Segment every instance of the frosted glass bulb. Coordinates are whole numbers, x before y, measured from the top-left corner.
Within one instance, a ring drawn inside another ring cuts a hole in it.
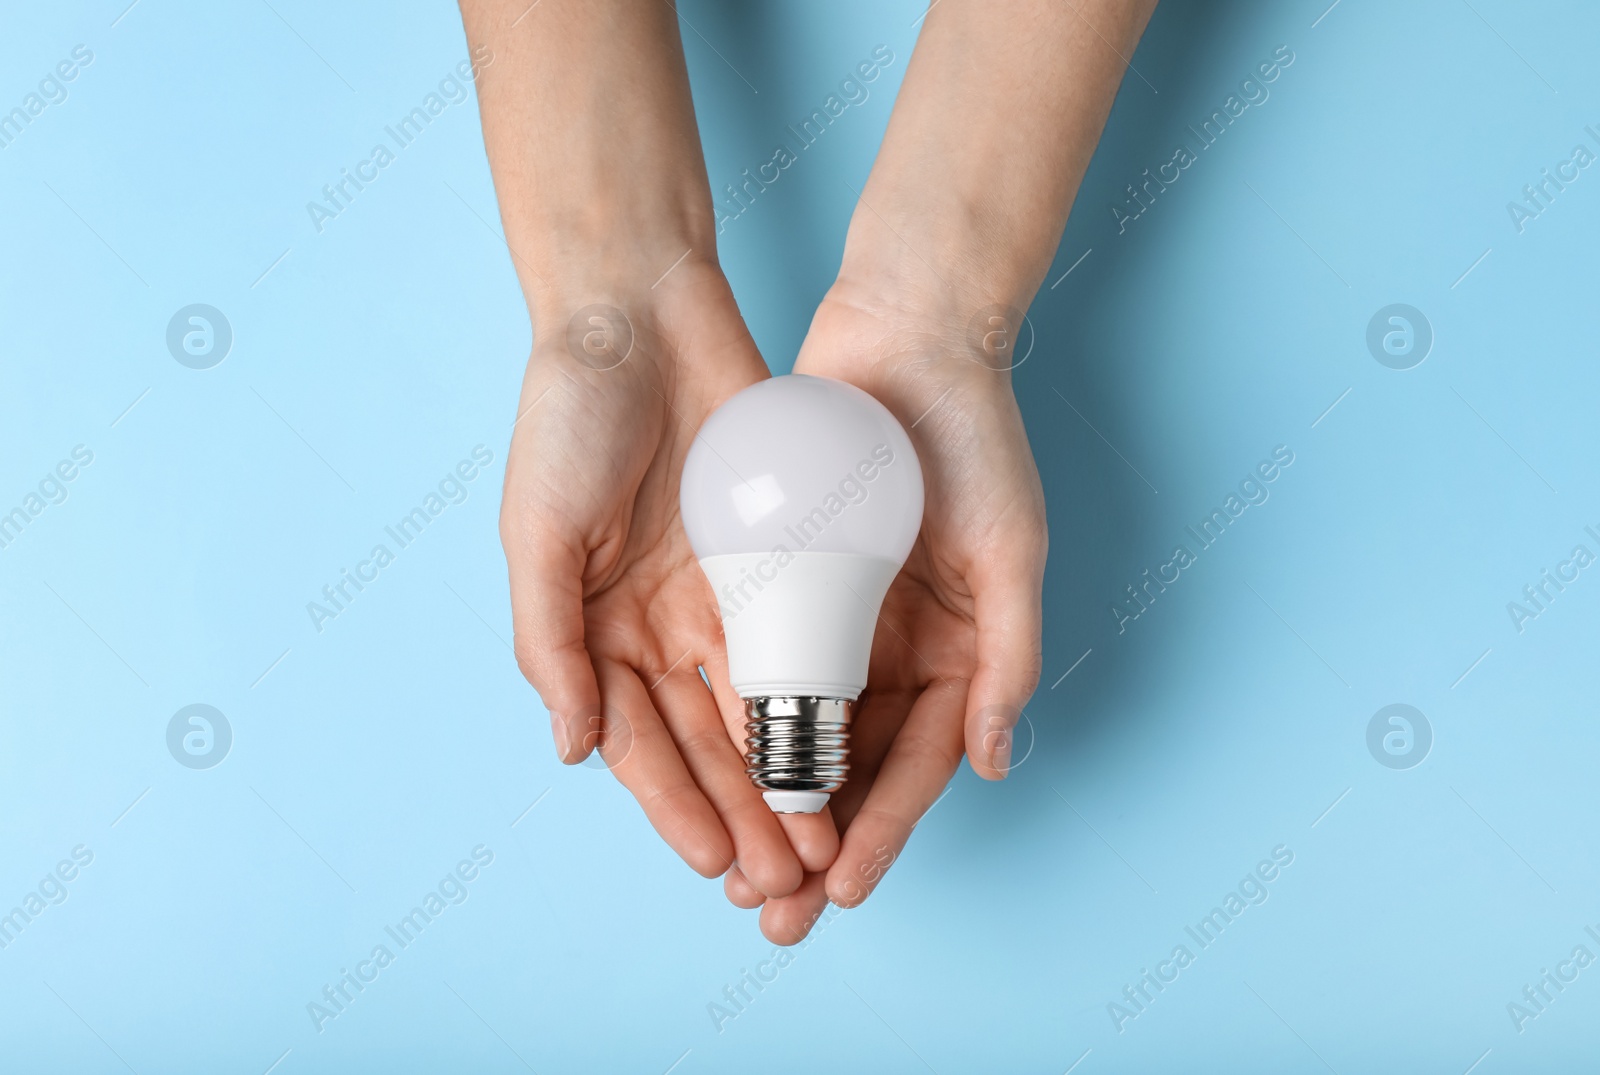
[[[894,416],[868,393],[839,380],[792,374],[763,381],[732,396],[707,419],[686,456],[679,503],[688,538],[717,598],[724,626],[731,684],[746,703],[749,773],[776,812],[816,812],[842,783],[847,769],[847,735],[852,706],[865,685],[872,638],[884,596],[914,543],[921,526],[924,493],[921,469],[909,437]]]

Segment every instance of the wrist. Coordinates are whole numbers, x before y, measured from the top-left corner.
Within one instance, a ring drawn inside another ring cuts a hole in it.
[[[842,325],[856,325],[852,334],[863,340],[876,336],[874,345],[857,352],[863,365],[899,365],[908,357],[919,372],[935,367],[1010,392],[1010,372],[1026,360],[1033,345],[1033,329],[1025,314],[1036,290],[1036,282],[998,270],[986,272],[977,267],[986,263],[981,246],[954,241],[919,252],[896,240],[900,250],[879,246],[847,256],[820,309],[812,332],[821,327],[830,336]]]
[[[535,357],[564,363],[568,358],[592,371],[605,372],[626,362],[647,364],[663,371],[672,366],[686,370],[714,365],[745,331],[725,278],[709,249],[678,248],[671,258],[650,260],[651,247],[643,247],[622,259],[599,259],[577,252],[541,285],[527,290]],[[692,349],[680,346],[690,336],[695,341]],[[724,310],[734,312],[731,318],[717,316]]]
[[[909,426],[948,390],[956,389],[964,396],[1009,400],[1013,396],[1012,370],[1026,360],[1032,348],[1032,329],[1017,308],[980,305],[970,310],[964,305],[908,300],[907,293],[895,286],[842,278],[832,286],[819,305],[794,370],[836,377],[860,386],[884,401]]]
[[[631,226],[622,215],[607,218],[602,214],[586,219],[576,215],[542,226],[526,227],[507,232],[507,242],[530,312],[536,316],[574,303],[649,299],[680,275],[709,269],[720,274],[717,261],[714,228],[683,217],[655,218],[645,225]]]
[[[538,335],[564,321],[580,308],[595,304],[607,304],[636,315],[665,304],[685,285],[723,279],[713,240],[697,239],[685,231],[657,231],[647,238],[638,233],[613,232],[605,235],[548,234],[512,245],[528,308]]]
[[[955,307],[972,310],[995,304],[1025,309],[1033,299],[1054,254],[1060,236],[1054,229],[1027,225],[986,196],[965,194],[960,189],[924,182],[908,185],[877,178],[867,185],[849,226],[839,279],[929,308],[944,309]]]

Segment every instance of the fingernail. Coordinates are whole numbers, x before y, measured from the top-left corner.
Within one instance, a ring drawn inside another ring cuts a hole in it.
[[[1011,760],[1013,743],[1013,735],[1010,728],[997,733],[992,737],[991,766],[1003,776],[1008,774]]]
[[[551,718],[552,736],[559,759],[564,762],[567,758],[569,743],[567,731],[565,723],[558,714],[552,713]]]

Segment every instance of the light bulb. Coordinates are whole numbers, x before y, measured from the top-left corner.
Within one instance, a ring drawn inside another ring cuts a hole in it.
[[[922,522],[924,492],[921,468],[907,433],[886,407],[860,388],[827,378],[791,374],[762,381],[734,395],[708,417],[687,454],[681,479],[680,509],[687,536],[720,606],[732,686],[745,702],[749,775],[775,813],[818,812],[847,775],[848,728],[853,706],[866,684],[871,644],[881,603],[914,543]]]

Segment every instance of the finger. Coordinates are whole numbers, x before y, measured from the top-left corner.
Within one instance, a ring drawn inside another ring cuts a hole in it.
[[[595,665],[605,716],[605,730],[599,741],[600,756],[619,781],[635,796],[657,833],[697,872],[709,878],[721,875],[733,864],[733,843],[714,809],[690,775],[674,741],[654,709],[647,690],[632,669],[613,661],[603,660]]]
[[[728,899],[733,905],[745,909],[753,909],[762,906],[766,901],[766,897],[752,885],[744,875],[736,863],[724,876],[724,891]]]
[[[731,686],[727,664],[725,648],[720,644],[706,655],[701,664],[730,739],[742,752],[746,742],[746,727],[745,702]]]
[[[851,723],[849,749],[849,776],[844,786],[830,798],[829,808],[839,831],[845,830],[868,795],[890,747],[921,692],[920,688],[901,688],[878,690],[869,688],[861,697]]]
[[[824,872],[836,859],[839,848],[839,835],[829,807],[825,806],[822,811],[814,814],[787,814],[775,815],[804,871],[808,873]]]
[[[987,780],[1003,779],[1011,768],[1015,726],[1039,681],[1042,666],[1041,643],[1041,573],[1030,564],[988,569],[974,581],[977,664],[968,697],[965,724],[966,751],[975,773]]]
[[[590,657],[584,645],[582,575],[586,561],[582,550],[536,528],[524,526],[521,514],[508,497],[502,512],[501,533],[507,557],[514,630],[514,651],[520,670],[537,691],[550,715],[558,758],[568,765],[582,761],[590,752],[599,715],[599,690]]]
[[[730,740],[712,695],[695,670],[670,672],[651,688],[650,694],[690,775],[714,808],[733,843],[735,857],[748,881],[767,897],[788,895],[798,887],[803,877],[802,866],[777,819],[746,774],[744,758]]]
[[[843,835],[839,856],[827,873],[827,892],[832,901],[844,907],[856,907],[871,893],[902,850],[915,824],[941,795],[962,758],[962,719],[967,693],[964,681],[951,680],[928,687],[916,702],[888,752],[866,798]]]
[[[788,896],[767,901],[762,908],[760,916],[760,930],[773,943],[790,947],[802,941],[821,918],[828,905],[828,898],[825,888],[825,874],[808,874],[798,890]]]

